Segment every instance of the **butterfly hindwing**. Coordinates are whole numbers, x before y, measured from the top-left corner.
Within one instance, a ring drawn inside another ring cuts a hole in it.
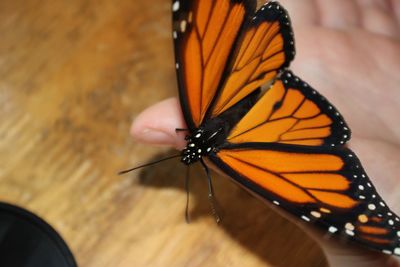
[[[297,146],[275,143],[243,143],[241,144],[230,144],[223,148],[217,153],[210,156],[211,161],[219,168],[247,189],[308,222],[314,222],[332,234],[338,234],[359,242],[369,247],[389,253],[399,254],[400,240],[400,224],[399,219],[387,206],[379,196],[354,153],[347,148],[338,148],[303,146]]]
[[[290,71],[284,71],[281,76],[242,119],[231,132],[228,137],[228,141],[233,143],[254,142],[272,142],[297,145],[322,146],[332,146],[343,145],[351,136],[350,130],[343,118],[334,106],[331,104],[315,90],[296,76]]]

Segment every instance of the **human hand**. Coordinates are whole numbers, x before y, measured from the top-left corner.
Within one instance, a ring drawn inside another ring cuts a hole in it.
[[[381,195],[395,212],[400,213],[400,188],[399,183],[400,163],[400,129],[398,117],[400,110],[400,40],[400,0],[393,0],[280,0],[291,16],[296,37],[297,57],[292,64],[291,69],[334,103],[346,119],[353,132],[353,138],[349,145],[360,158],[367,172]],[[177,99],[173,98],[164,101],[148,109],[138,116],[132,127],[132,134],[139,141],[152,144],[162,144],[181,149],[186,145],[183,136],[175,134],[175,128],[186,128]],[[324,240],[321,235],[306,227],[304,228],[320,243],[331,266],[374,266],[400,266],[398,260],[379,253],[374,253],[356,246],[345,246],[333,240]]]

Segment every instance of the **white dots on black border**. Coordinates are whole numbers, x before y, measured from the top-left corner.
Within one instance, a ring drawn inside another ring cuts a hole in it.
[[[351,223],[346,223],[345,228],[350,231],[354,231],[355,230],[355,226]]]
[[[186,20],[182,20],[180,23],[180,28],[181,32],[185,32],[187,27],[187,21]]]
[[[375,210],[376,208],[376,206],[375,205],[371,203],[371,204],[368,205],[368,209],[371,210]]]
[[[352,236],[354,236],[355,235],[354,231],[348,230],[345,231],[347,235]]]
[[[321,216],[322,216],[320,212],[315,211],[311,211],[311,213],[310,213],[313,217],[317,218],[321,218]]]
[[[176,69],[179,69],[179,63],[176,63],[175,65]]]
[[[176,39],[177,39],[177,32],[175,31],[173,31],[173,38]]]
[[[180,2],[179,1],[175,1],[172,6],[172,11],[175,12],[179,10],[180,6]]]
[[[275,200],[274,199],[273,204],[274,204],[278,206],[281,204],[277,201]]]
[[[387,250],[382,250],[382,252],[388,255],[391,255],[393,253],[391,251]]]
[[[310,222],[310,219],[306,216],[304,215],[300,217],[302,218],[302,219],[307,222]]]
[[[330,233],[336,233],[338,230],[336,227],[332,226],[330,226],[328,230]]]

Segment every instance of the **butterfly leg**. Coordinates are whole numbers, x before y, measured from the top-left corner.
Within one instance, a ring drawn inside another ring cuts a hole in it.
[[[187,223],[190,223],[189,204],[189,198],[190,194],[189,189],[189,182],[190,174],[189,172],[190,168],[188,165],[187,167],[185,181],[185,188],[187,196],[185,212],[185,219]]]
[[[212,213],[214,216],[217,223],[219,223],[221,220],[220,216],[218,215],[217,208],[217,204],[216,200],[214,196],[214,191],[213,189],[211,177],[209,169],[202,159],[200,159],[200,161],[205,171],[207,176],[208,186],[208,197],[211,208]]]
[[[179,128],[175,128],[175,132],[177,133],[181,132],[185,132],[189,131],[189,129]]]

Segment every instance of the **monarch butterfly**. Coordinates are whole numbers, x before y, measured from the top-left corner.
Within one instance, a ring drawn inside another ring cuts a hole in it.
[[[400,255],[400,219],[384,202],[369,179],[356,155],[344,145],[351,138],[351,132],[344,119],[333,105],[309,85],[287,69],[295,54],[294,36],[287,11],[277,2],[267,2],[255,12],[256,0],[218,0],[212,1],[190,0],[172,0],[173,22],[173,36],[175,52],[176,69],[181,107],[188,128],[187,145],[181,152],[181,161],[188,166],[199,161],[208,173],[209,166],[213,166],[222,171],[248,190],[307,222],[314,223],[326,230],[329,235],[336,235],[354,241],[368,248],[378,250],[388,254]],[[210,195],[212,195],[211,181],[208,174]]]

